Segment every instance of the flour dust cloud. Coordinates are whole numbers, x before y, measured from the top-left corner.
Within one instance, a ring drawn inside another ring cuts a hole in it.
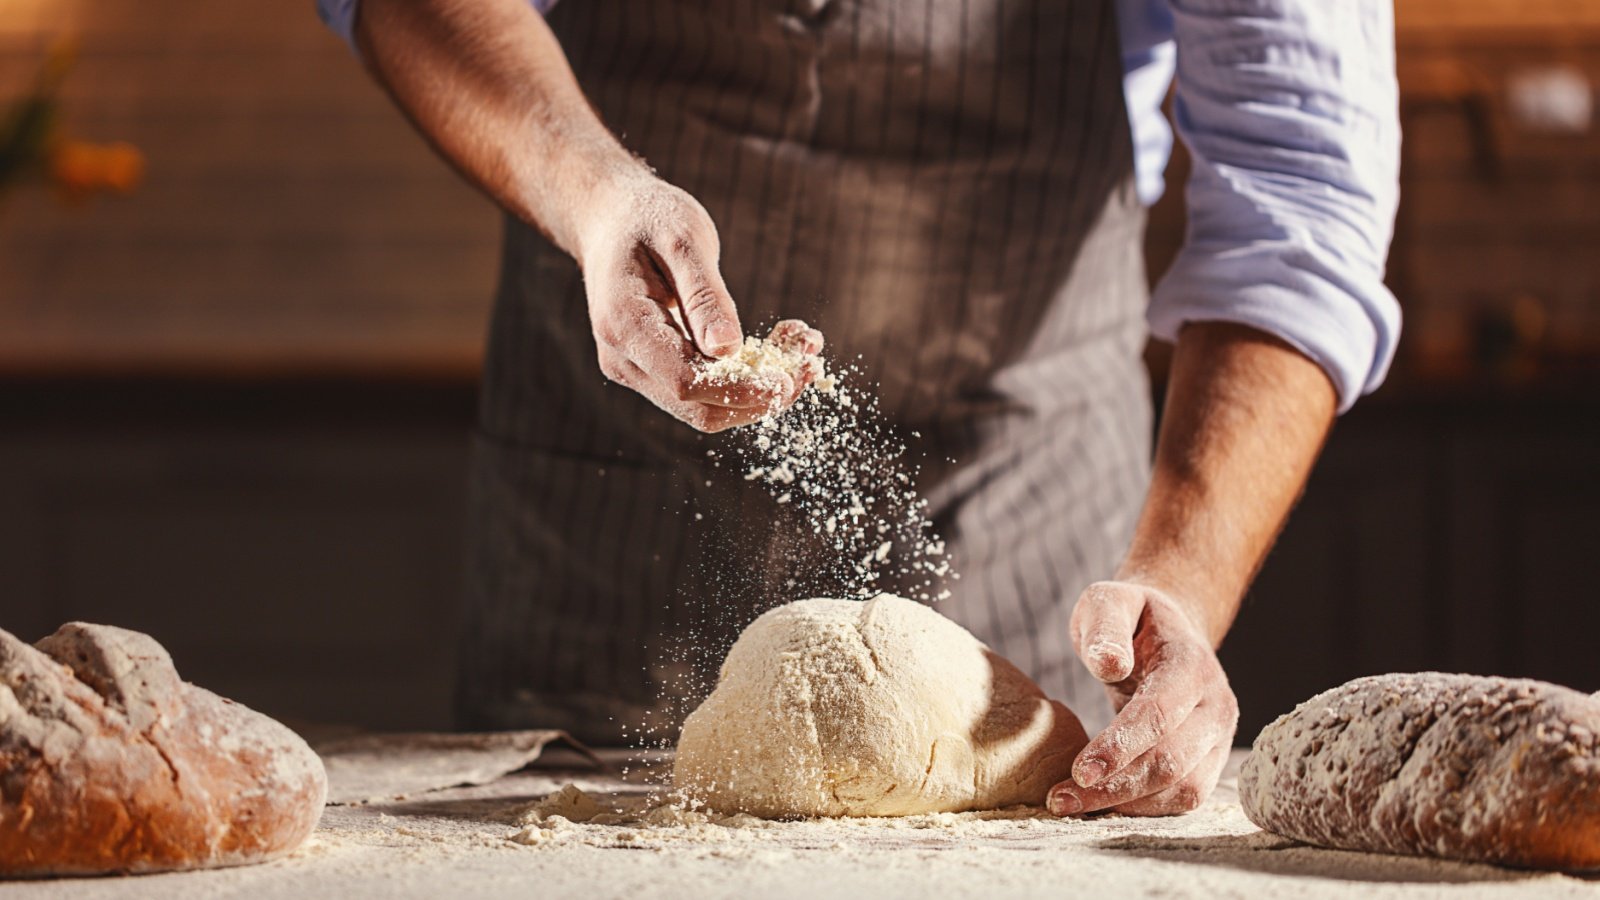
[[[740,491],[760,491],[765,497],[741,498],[738,509],[699,509],[686,512],[692,527],[710,529],[731,522],[710,544],[716,552],[701,553],[688,562],[687,581],[696,586],[692,596],[681,592],[669,602],[686,605],[687,630],[669,637],[662,664],[651,675],[661,685],[663,714],[635,736],[646,745],[669,745],[676,737],[677,724],[714,685],[719,664],[739,631],[764,610],[810,596],[867,599],[885,590],[930,604],[949,596],[948,583],[958,578],[915,486],[920,467],[909,460],[907,441],[921,437],[915,431],[900,437],[884,417],[859,365],[830,366],[775,338],[771,340],[749,338],[738,353],[705,366],[701,378],[709,383],[776,385],[805,374],[814,379],[790,408],[773,411],[754,424],[733,430],[705,457],[708,488],[716,479],[740,479]]]

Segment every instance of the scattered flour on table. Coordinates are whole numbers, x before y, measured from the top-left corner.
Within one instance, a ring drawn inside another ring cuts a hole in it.
[[[578,821],[545,810],[572,807],[572,797],[523,808],[505,842],[560,856],[584,849],[649,851],[702,866],[700,878],[725,865],[782,869],[824,854],[834,865],[872,873],[872,883],[892,894],[914,885],[919,892],[940,889],[952,868],[980,872],[995,885],[1040,896],[1056,896],[1063,872],[1079,880],[1113,884],[1128,895],[1255,897],[1288,890],[1308,897],[1443,896],[1443,892],[1501,887],[1515,894],[1584,896],[1592,887],[1568,874],[1527,872],[1444,860],[1327,850],[1306,845],[1259,830],[1245,818],[1230,789],[1188,815],[1156,818],[1116,816],[1062,819],[1034,807],[896,817],[818,818],[781,821],[697,809],[676,797],[634,798],[632,804],[595,803],[598,812]],[[929,871],[937,864],[946,876]]]
[[[1024,848],[1030,843],[1071,836],[1075,843],[1132,838],[1155,822],[1166,836],[1214,834],[1218,831],[1217,817],[1153,820],[1111,816],[1095,819],[1061,819],[1038,807],[1018,806],[994,810],[887,817],[810,818],[785,820],[763,819],[742,813],[722,814],[671,793],[600,802],[570,784],[544,800],[511,810],[507,818],[520,828],[505,837],[511,844],[547,848],[566,845],[652,849],[695,848],[728,851],[765,847],[772,850],[837,849],[884,849],[900,847]],[[1215,805],[1214,813],[1224,814],[1224,831],[1240,834],[1259,833],[1233,806]]]
[[[301,900],[306,897],[573,896],[665,900],[733,900],[754,895],[773,900],[814,900],[819,897],[1060,897],[1068,895],[1208,900],[1289,896],[1311,900],[1600,899],[1600,883],[1567,875],[1317,849],[1262,833],[1244,819],[1227,776],[1215,799],[1189,815],[1169,818],[1104,817],[1064,821],[1030,809],[872,819],[757,820],[705,813],[658,792],[660,771],[624,779],[583,770],[518,773],[494,784],[448,790],[388,805],[329,808],[312,843],[284,860],[259,866],[130,879],[92,879],[11,885],[0,892],[24,900],[77,896],[90,900],[240,896]],[[586,821],[566,819],[563,808]]]

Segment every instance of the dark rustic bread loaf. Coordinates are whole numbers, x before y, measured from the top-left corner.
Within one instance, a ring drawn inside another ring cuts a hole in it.
[[[1307,843],[1344,849],[1427,856],[1541,868],[1588,868],[1600,865],[1600,699],[1545,682],[1423,672],[1362,678],[1314,697],[1263,729],[1241,771],[1238,788],[1246,815],[1260,828]]]
[[[297,735],[271,719],[180,679],[167,652],[149,636],[113,627],[72,623],[31,647],[0,630],[0,876],[142,872],[237,865],[277,858],[297,848],[313,831],[323,806],[327,780],[320,760]]]

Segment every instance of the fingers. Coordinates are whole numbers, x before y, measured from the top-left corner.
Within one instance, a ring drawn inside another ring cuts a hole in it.
[[[816,329],[812,328],[803,321],[796,319],[780,320],[770,332],[768,341],[786,350],[797,351],[807,355],[813,356],[821,352],[824,344],[823,334]]]
[[[611,302],[603,316],[610,323],[595,326],[600,368],[607,378],[645,395],[657,406],[701,431],[712,432],[755,422],[772,411],[792,402],[805,385],[783,377],[761,382],[714,382],[701,379],[698,363],[701,357],[650,298],[634,294]]]
[[[1195,810],[1210,797],[1227,762],[1231,741],[1225,741],[1211,750],[1196,768],[1178,782],[1164,790],[1136,800],[1113,807],[1115,812],[1133,816],[1160,816],[1181,814]]]
[[[803,355],[804,359],[799,368],[794,374],[793,379],[795,389],[788,402],[793,402],[805,388],[821,377],[824,368],[818,356],[823,348],[824,340],[822,333],[798,319],[780,320],[772,329],[767,338],[768,342],[790,352],[797,352]]]
[[[1196,773],[1204,774],[1203,767],[1220,741],[1224,746],[1231,741],[1232,727],[1226,727],[1227,711],[1202,704],[1194,708],[1185,719],[1124,765],[1111,770],[1111,775],[1087,785],[1075,774],[1073,779],[1053,787],[1046,802],[1057,815],[1073,815],[1114,808],[1122,812],[1124,807],[1176,789]],[[1149,808],[1165,808],[1161,803],[1183,799],[1179,791],[1159,803],[1151,801]]]
[[[747,410],[731,424],[754,422],[792,393],[790,383],[715,383],[701,379],[697,363],[703,358],[671,319],[666,303],[672,292],[645,256],[635,256],[604,277],[595,278],[591,315],[602,371],[608,378],[645,394],[662,409],[687,409],[686,403]],[[729,421],[726,417],[707,414],[682,419],[699,428],[698,421]]]
[[[786,397],[792,385],[780,377],[773,382],[715,382],[701,379],[698,364],[701,355],[669,323],[660,322],[653,329],[643,330],[626,347],[626,355],[658,383],[669,399],[728,407],[753,409],[763,414]]]
[[[1075,647],[1084,664],[1097,679],[1108,684],[1123,681],[1131,675],[1134,664],[1133,640],[1145,603],[1144,594],[1133,586],[1101,582],[1089,586],[1080,597],[1073,611],[1070,626]]]
[[[1142,680],[1130,699],[1105,730],[1089,742],[1074,763],[1073,778],[1079,785],[1092,786],[1108,774],[1117,773],[1168,737],[1169,733],[1186,721],[1201,700],[1204,685],[1181,656],[1183,650],[1166,650],[1167,657],[1155,663]]]
[[[620,242],[584,254],[591,315],[602,372],[610,379],[642,393],[656,405],[703,432],[749,424],[790,404],[820,375],[821,365],[807,360],[791,375],[777,374],[757,380],[716,381],[703,377],[706,357],[724,357],[736,351],[743,340],[738,312],[718,268],[719,245],[714,224],[694,199],[670,186],[658,186],[660,191],[637,199],[638,224],[617,233],[633,235]],[[822,348],[822,334],[795,319],[776,326],[772,338],[811,356]]]
[[[1136,814],[1167,814],[1190,810],[1208,796],[1220,773],[1238,723],[1238,705],[1212,647],[1181,605],[1164,593],[1135,584],[1102,582],[1088,588],[1075,606],[1070,627],[1074,643],[1090,671],[1105,682],[1121,708],[1111,725],[1087,744],[1074,761],[1071,780],[1054,786],[1047,801],[1059,815],[1109,809]]]
[[[675,399],[670,388],[656,381],[638,365],[610,350],[601,349],[601,368],[610,380],[639,392],[657,406],[682,421],[703,432],[711,433],[756,422],[766,413],[763,407],[732,407]]]
[[[726,356],[736,350],[743,340],[737,309],[721,276],[717,261],[717,248],[714,237],[695,236],[689,228],[678,235],[654,242],[652,247],[664,264],[665,272],[693,341],[701,352],[712,357]]]

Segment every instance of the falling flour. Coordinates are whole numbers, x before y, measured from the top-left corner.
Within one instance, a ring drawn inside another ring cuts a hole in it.
[[[705,365],[702,378],[713,383],[748,383],[770,388],[809,370],[815,378],[788,409],[775,409],[741,432],[742,443],[736,450],[745,480],[763,486],[778,505],[790,508],[811,537],[813,584],[784,584],[797,595],[831,593],[865,599],[889,588],[910,598],[930,603],[950,596],[944,580],[959,578],[946,558],[944,542],[933,532],[926,501],[916,491],[917,467],[906,464],[907,446],[882,417],[874,397],[849,383],[860,370],[851,365],[842,373],[830,371],[822,360],[785,344],[749,337],[738,353]],[[724,452],[712,449],[707,456],[720,460]]]
[[[804,348],[804,325],[784,323],[768,339],[748,338],[736,353],[702,364],[698,380],[713,385],[750,386],[789,394],[797,382],[806,385],[791,405],[774,407],[753,424],[733,430],[708,452],[703,478],[736,478],[768,495],[771,504],[767,520],[749,528],[722,508],[684,510],[684,516],[700,528],[736,528],[724,531],[719,552],[699,554],[692,562],[698,594],[684,599],[679,628],[663,637],[651,675],[657,687],[657,707],[622,727],[629,738],[647,746],[669,747],[676,741],[680,722],[713,688],[722,659],[739,632],[762,612],[793,600],[821,596],[865,600],[885,591],[928,604],[950,596],[946,583],[958,579],[916,487],[918,467],[908,462],[906,440],[883,417],[857,366],[837,370]]]

